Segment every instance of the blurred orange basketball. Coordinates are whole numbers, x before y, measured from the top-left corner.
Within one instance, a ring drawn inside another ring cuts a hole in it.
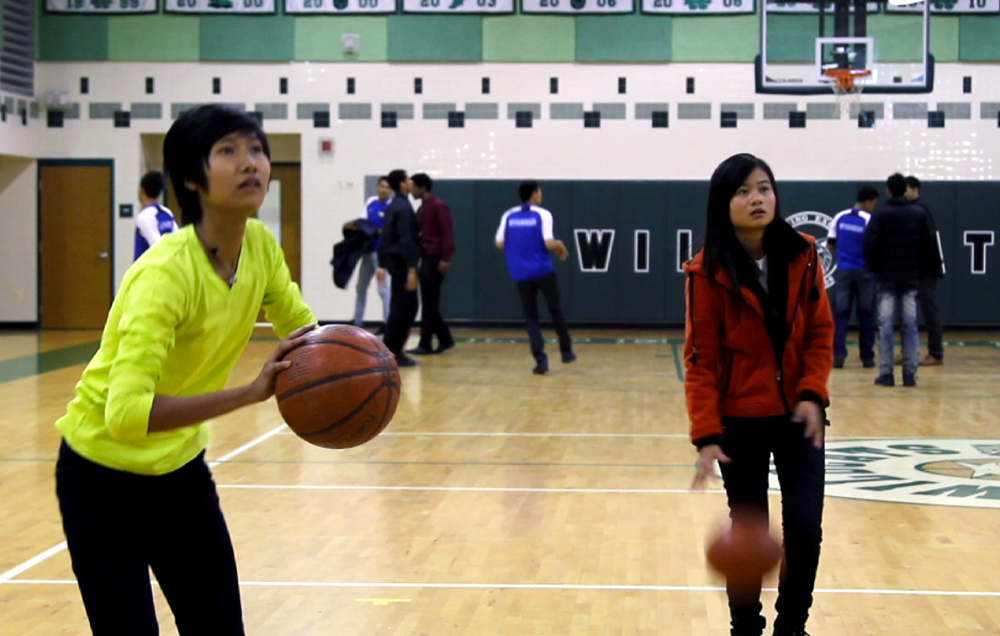
[[[713,569],[724,575],[730,584],[759,583],[762,578],[776,568],[782,557],[782,546],[770,533],[766,515],[750,514],[740,514],[733,517],[731,525],[716,534],[707,547],[707,561]]]
[[[341,449],[355,447],[372,439],[385,428],[395,413],[400,396],[401,380],[394,356],[377,337],[362,329],[347,325],[328,325],[310,331],[302,344],[286,354],[283,359],[291,362],[292,366],[276,376],[276,396],[280,413],[285,421],[302,439],[321,447]]]

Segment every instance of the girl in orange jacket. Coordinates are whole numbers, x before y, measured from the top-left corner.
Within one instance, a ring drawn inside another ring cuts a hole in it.
[[[748,154],[737,154],[720,164],[711,178],[704,248],[687,265],[686,390],[692,441],[700,452],[693,487],[701,489],[719,461],[731,513],[744,511],[767,515],[771,456],[782,492],[782,520],[785,550],[776,605],[775,636],[807,636],[805,630],[819,558],[824,487],[824,410],[829,404],[827,382],[832,368],[834,325],[818,252],[812,238],[794,231],[781,216],[777,187],[771,169],[763,160]],[[755,589],[727,585],[733,636],[761,636],[765,626],[758,583]]]

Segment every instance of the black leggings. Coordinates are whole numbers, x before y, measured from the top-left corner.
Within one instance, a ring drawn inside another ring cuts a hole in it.
[[[173,612],[180,635],[242,636],[244,631],[235,556],[212,477],[202,454],[178,470],[161,476],[146,476],[116,470],[94,463],[75,452],[63,441],[56,468],[56,489],[73,568],[94,635],[156,636],[159,632],[149,575],[151,568]]]
[[[767,513],[770,464],[772,453],[782,496],[781,513],[785,551],[780,574],[776,608],[778,615],[775,624],[776,633],[787,633],[804,628],[812,602],[812,595],[819,560],[825,477],[825,451],[814,447],[812,440],[804,438],[805,424],[791,422],[790,415],[764,418],[724,418],[723,451],[732,461],[721,466],[730,509],[752,508]],[[760,586],[752,593],[739,596],[731,587],[727,589],[734,633],[756,635],[764,629],[764,619],[761,615]]]

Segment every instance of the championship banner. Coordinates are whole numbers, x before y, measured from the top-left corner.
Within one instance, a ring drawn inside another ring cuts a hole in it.
[[[642,13],[657,14],[682,15],[742,14],[756,12],[755,0],[642,0]]]
[[[476,14],[510,14],[515,12],[514,0],[403,0],[403,13]]]
[[[165,0],[165,11],[171,13],[233,14],[275,14],[275,0]]]
[[[132,14],[155,13],[159,11],[158,0],[46,0],[45,9],[48,13],[106,14]]]
[[[285,0],[284,14],[361,14],[392,13],[396,12],[396,0]]]
[[[820,11],[820,3],[816,2],[767,2],[767,9],[768,13],[787,13],[818,14]],[[867,2],[866,5],[867,14],[871,15],[879,12],[880,2]],[[835,11],[834,2],[826,2],[824,5],[826,15],[833,16]],[[854,15],[854,6],[853,2],[848,5],[849,10],[849,14]]]
[[[528,14],[628,14],[635,12],[635,5],[634,0],[521,0],[521,13]]]
[[[931,5],[931,13],[935,15],[950,14],[993,14],[1000,13],[1000,0],[932,0]],[[887,5],[887,13],[922,13],[924,9],[924,2],[903,6]]]

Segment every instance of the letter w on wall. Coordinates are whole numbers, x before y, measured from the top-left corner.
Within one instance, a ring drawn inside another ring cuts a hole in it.
[[[577,246],[577,251],[581,272],[607,272],[612,252],[615,233],[614,229],[574,229]]]

